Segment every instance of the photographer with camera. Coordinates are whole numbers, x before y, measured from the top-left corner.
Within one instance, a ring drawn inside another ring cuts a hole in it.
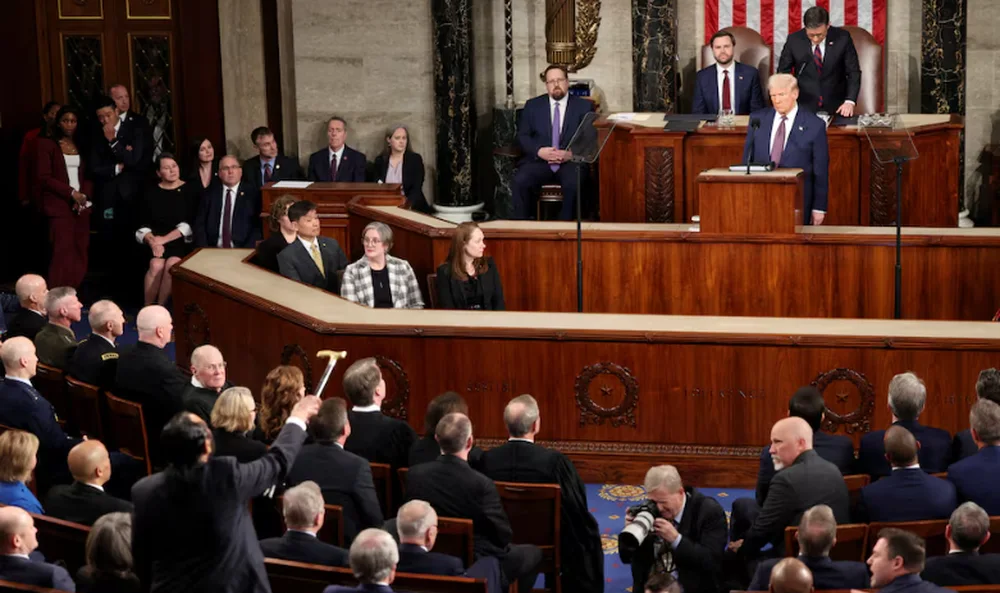
[[[686,593],[716,593],[719,589],[723,555],[727,541],[727,524],[724,510],[714,498],[704,496],[691,488],[685,489],[676,468],[669,465],[652,467],[646,474],[644,485],[648,500],[627,510],[625,520],[626,526],[619,536],[619,552],[622,562],[632,565],[633,591],[643,591],[647,579],[657,574],[670,574],[678,580]]]

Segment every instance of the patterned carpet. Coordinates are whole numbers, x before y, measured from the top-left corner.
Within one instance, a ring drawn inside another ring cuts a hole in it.
[[[645,499],[645,492],[642,486],[615,484],[586,484],[587,496],[591,511],[597,520],[602,534],[602,539],[605,555],[605,593],[620,593],[632,591],[632,582],[630,566],[621,563],[618,554],[618,534],[624,525],[625,510]],[[737,489],[721,489],[699,488],[701,493],[715,498],[725,510],[728,518],[731,512],[732,502],[737,498],[754,496],[753,490]]]

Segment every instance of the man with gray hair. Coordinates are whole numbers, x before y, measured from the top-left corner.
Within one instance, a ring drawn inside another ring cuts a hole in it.
[[[948,480],[955,485],[959,500],[976,502],[991,516],[1000,515],[1000,471],[1000,405],[987,399],[980,399],[973,406],[970,412],[971,435],[979,447],[978,453],[948,467]]]
[[[993,368],[983,370],[979,373],[975,387],[977,399],[988,399],[1000,405],[1000,370]],[[970,428],[966,428],[955,435],[952,446],[954,460],[959,461],[976,454],[979,449],[972,437]]]
[[[112,300],[100,300],[91,305],[88,318],[92,333],[89,337],[80,343],[71,357],[67,370],[69,375],[79,380],[99,387],[106,390],[111,390],[115,387],[114,382],[119,356],[115,340],[124,333],[124,313]]]
[[[867,589],[870,584],[867,566],[861,561],[834,561],[829,556],[830,551],[836,543],[836,529],[837,525],[832,509],[826,505],[817,505],[804,512],[796,534],[800,549],[798,558],[813,573],[815,589]],[[767,591],[771,572],[780,559],[769,559],[760,563],[747,590],[754,591]]]
[[[190,367],[192,375],[190,382],[182,397],[182,401],[184,409],[201,417],[206,423],[210,423],[210,416],[215,403],[222,391],[232,386],[227,379],[227,367],[221,351],[213,345],[205,344],[193,349],[190,359]]]
[[[362,531],[351,545],[349,553],[350,567],[355,577],[359,582],[359,587],[349,587],[334,585],[327,586],[323,593],[392,593],[391,584],[395,578],[399,555],[395,541],[389,533],[380,529],[369,528]]]
[[[668,465],[651,467],[646,474],[644,484],[647,500],[646,505],[656,505],[657,515],[652,526],[652,531],[642,542],[632,557],[622,556],[622,561],[632,565],[633,591],[644,591],[647,579],[662,573],[675,574],[685,593],[713,593],[719,590],[723,553],[727,539],[726,513],[715,499],[704,495],[690,487],[685,488],[676,467]],[[626,525],[632,523],[635,517],[633,509],[628,509],[625,518]]]
[[[77,297],[76,289],[70,287],[57,287],[48,292],[45,302],[48,318],[48,322],[36,335],[34,341],[39,359],[41,363],[63,370],[67,368],[70,357],[78,344],[76,337],[72,329],[72,324],[81,320],[83,306]]]
[[[314,481],[306,481],[285,491],[282,497],[282,509],[286,530],[282,537],[263,539],[260,544],[265,557],[330,566],[348,567],[348,551],[341,548],[319,540],[317,534],[323,527],[325,519],[325,502],[319,487]]]
[[[602,593],[604,589],[603,551],[598,523],[589,511],[584,484],[572,462],[560,452],[537,445],[535,441],[541,427],[539,408],[535,399],[528,393],[511,399],[504,411],[504,419],[509,435],[508,443],[483,453],[481,472],[495,481],[555,484],[560,485],[561,501],[561,542],[563,553],[562,585],[564,590],[585,593]]]
[[[921,469],[928,473],[936,473],[946,471],[951,458],[951,436],[946,430],[920,425],[918,418],[924,408],[927,395],[925,383],[914,372],[906,372],[897,375],[891,380],[888,390],[888,406],[892,415],[892,424],[902,426],[912,433],[920,445],[918,458]],[[891,465],[887,459],[884,444],[885,430],[874,430],[862,436],[859,447],[858,462],[858,473],[867,473],[874,479],[890,475]]]
[[[345,444],[345,449],[372,462],[387,463],[395,469],[408,466],[409,451],[417,437],[414,430],[405,422],[382,413],[381,406],[386,397],[386,385],[376,359],[371,357],[357,360],[344,372],[343,389],[352,406],[348,414],[352,432]]]
[[[1000,554],[980,554],[979,550],[990,538],[990,519],[985,510],[974,502],[966,502],[959,506],[952,514],[945,532],[949,545],[948,555],[928,558],[922,573],[922,579],[944,587],[968,585],[1000,584]]]
[[[7,338],[22,336],[32,341],[46,323],[46,314],[45,301],[48,290],[45,279],[41,276],[34,274],[27,274],[20,277],[15,284],[15,292],[21,308],[10,320],[8,324]]]

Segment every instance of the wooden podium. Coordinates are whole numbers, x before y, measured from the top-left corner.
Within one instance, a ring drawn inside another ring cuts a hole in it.
[[[795,233],[795,226],[803,224],[802,211],[804,172],[800,169],[782,169],[760,173],[732,172],[727,169],[708,169],[697,176],[698,195],[700,203],[700,232],[704,234],[738,234],[745,235],[776,234],[791,235]]]

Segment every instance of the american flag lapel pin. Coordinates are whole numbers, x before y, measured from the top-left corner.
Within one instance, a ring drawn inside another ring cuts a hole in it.
[[[804,131],[804,130],[803,126],[799,125],[801,126],[798,126],[799,131]]]

